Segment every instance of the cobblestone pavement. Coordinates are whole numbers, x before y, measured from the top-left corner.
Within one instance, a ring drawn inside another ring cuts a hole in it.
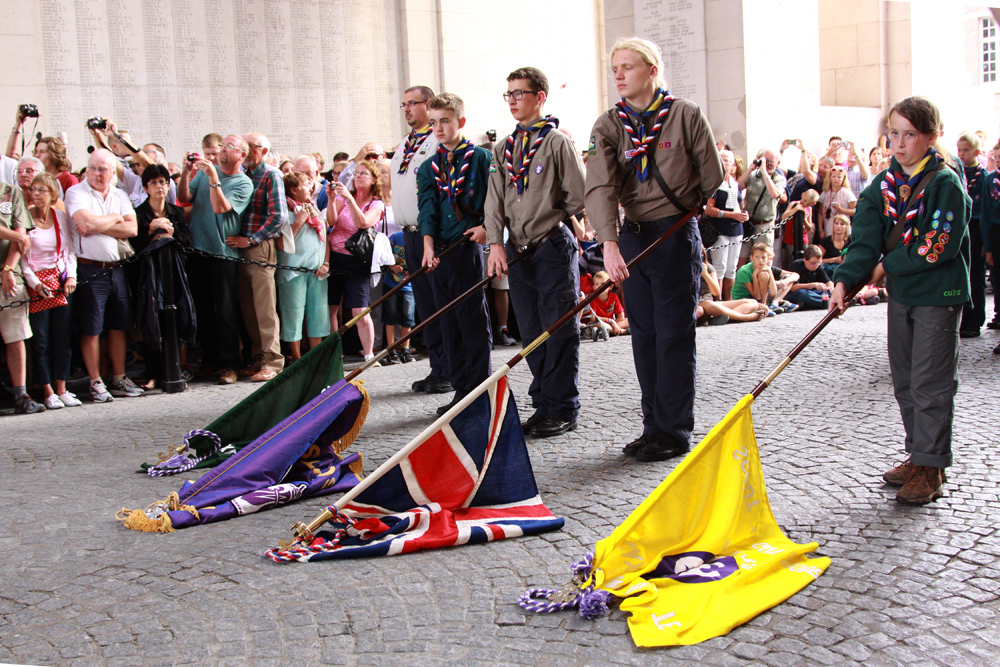
[[[313,519],[325,503],[320,499],[163,536],[129,532],[112,520],[118,508],[144,506],[178,488],[179,479],[149,479],[136,473],[137,464],[180,442],[187,429],[204,425],[255,388],[244,381],[232,388],[197,383],[189,391],[29,416],[1,417],[0,560],[0,662],[40,664],[161,665],[393,664],[670,665],[991,665],[1000,663],[1000,553],[997,444],[1000,356],[991,355],[997,332],[963,342],[955,430],[956,458],[945,497],[924,508],[898,506],[878,476],[900,458],[902,431],[891,391],[885,349],[885,305],[853,309],[823,332],[754,405],[755,423],[775,516],[794,541],[818,541],[819,553],[833,558],[828,572],[791,599],[721,638],[690,647],[643,651],[633,646],[621,611],[592,623],[571,614],[527,615],[515,603],[526,587],[563,583],[570,563],[606,536],[677,464],[625,461],[620,446],[641,430],[629,338],[582,344],[582,427],[566,436],[528,442],[536,477],[547,506],[567,520],[563,531],[523,539],[374,560],[275,565],[262,552],[287,536],[293,521]],[[785,315],[761,323],[700,328],[698,333],[699,377],[696,437],[701,438],[821,317],[816,312]],[[358,443],[370,470],[431,422],[434,408],[450,397],[413,395],[408,384],[428,370],[425,361],[365,372],[374,407]],[[523,363],[511,375],[524,416],[528,371]],[[516,348],[500,348],[493,358],[504,363]]]

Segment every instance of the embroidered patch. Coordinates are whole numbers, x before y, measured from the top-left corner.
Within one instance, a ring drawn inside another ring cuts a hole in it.
[[[590,141],[588,147],[588,151],[591,155],[596,153],[596,136],[591,136]]]
[[[924,245],[919,247],[917,253],[922,256],[926,255],[929,250],[928,246]]]
[[[929,254],[926,258],[926,260],[930,263],[935,263],[938,259],[938,255],[936,254]]]
[[[491,164],[488,171],[490,172],[488,173],[495,173],[497,172],[497,168],[495,164]]]
[[[954,220],[954,216],[952,212],[948,211],[945,217],[950,222]]]
[[[938,254],[943,253],[944,249],[944,244],[942,243],[938,243],[933,246],[934,253]]]
[[[921,199],[920,205],[918,209],[918,215],[923,215],[925,211],[925,204]]]
[[[946,233],[950,233],[951,231],[951,226],[949,223],[945,223],[942,228],[942,231]]]
[[[939,237],[939,242],[942,244],[946,244],[950,241],[950,236],[946,233],[942,233]]]
[[[940,210],[935,210],[932,217],[935,218],[935,219],[940,217]]]
[[[891,203],[888,197],[889,196],[884,196],[884,215],[888,216],[890,211],[891,205]]]
[[[927,231],[926,239],[928,243],[930,243],[930,239],[938,232],[934,229],[933,229],[928,232]],[[915,232],[918,233],[920,232]]]
[[[537,174],[541,174],[543,171],[543,166],[539,163],[534,169],[534,173]]]
[[[657,145],[658,149],[670,149],[671,147],[671,142],[669,141],[662,141],[664,142],[659,142]]]
[[[932,221],[931,225],[932,229],[936,230],[939,226],[939,220],[936,219]]]
[[[13,207],[11,202],[4,202],[0,204],[0,214],[11,215]]]
[[[628,149],[624,151],[625,159],[630,160],[635,156],[638,151],[637,149]]]

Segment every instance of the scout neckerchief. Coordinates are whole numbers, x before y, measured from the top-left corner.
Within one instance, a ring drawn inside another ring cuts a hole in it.
[[[450,151],[439,143],[436,154],[432,159],[432,167],[436,184],[439,192],[445,195],[453,205],[465,189],[467,173],[471,165],[475,147],[463,136],[454,150]]]
[[[935,169],[939,161],[944,161],[934,148],[929,148],[925,156],[908,179],[903,172],[894,170],[890,167],[886,172],[883,188],[885,199],[885,212],[895,226],[898,221],[898,212],[906,207],[906,218],[903,229],[902,239],[903,245],[908,245],[913,239],[913,231],[915,220],[919,210],[918,202],[924,196],[924,189],[917,196],[917,200],[907,207],[907,202],[913,189],[919,181],[925,169],[929,164]]]
[[[547,133],[559,125],[559,120],[551,116],[546,116],[527,128],[517,125],[515,131],[507,138],[505,148],[505,163],[510,182],[516,185],[518,194],[522,194],[527,185],[528,177],[527,173],[530,162]],[[521,134],[520,167],[515,171],[513,161],[515,138],[517,134]],[[540,130],[534,142],[529,146],[531,132],[536,129]]]
[[[428,125],[419,130],[412,130],[407,137],[403,150],[401,162],[397,173],[402,174],[406,172],[408,165],[420,144],[431,132],[430,126]]]
[[[981,177],[987,173],[985,169],[977,163],[971,167],[963,167],[966,180],[967,191],[973,201],[977,201],[980,197],[982,184],[980,182]]]
[[[636,114],[626,105],[625,100],[619,101],[616,105],[619,117],[632,143],[633,148],[625,151],[625,156],[635,167],[638,180],[643,183],[649,176],[648,154],[647,147],[654,142],[668,113],[674,98],[664,88],[657,88],[652,104],[643,112]],[[646,119],[654,116],[655,120],[651,129],[647,132],[645,124]],[[633,122],[631,117],[634,113],[638,118],[638,128]]]

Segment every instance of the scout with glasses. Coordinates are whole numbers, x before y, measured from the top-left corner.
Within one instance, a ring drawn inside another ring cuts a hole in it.
[[[582,212],[584,177],[582,162],[569,136],[557,130],[559,120],[542,112],[549,93],[548,79],[540,70],[526,66],[508,74],[508,90],[503,96],[517,124],[513,132],[495,145],[485,212],[486,237],[490,246],[488,274],[508,273],[507,257],[517,254],[555,228],[553,236],[509,270],[510,297],[524,341],[532,341],[575,305],[579,282],[576,239],[563,221]],[[522,426],[525,433],[547,438],[576,428],[579,409],[578,375],[579,365],[579,334],[575,321],[571,319],[526,359],[533,377],[529,392],[535,412]],[[503,245],[504,227],[509,231],[509,240]]]

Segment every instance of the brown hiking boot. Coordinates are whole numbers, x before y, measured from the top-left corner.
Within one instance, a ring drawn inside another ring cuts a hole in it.
[[[897,502],[912,504],[926,504],[943,495],[941,488],[944,482],[943,469],[919,466],[914,466],[912,474],[897,494],[896,498]]]
[[[915,467],[908,458],[903,463],[884,473],[882,477],[885,483],[895,486],[903,486],[909,479],[915,468]]]

